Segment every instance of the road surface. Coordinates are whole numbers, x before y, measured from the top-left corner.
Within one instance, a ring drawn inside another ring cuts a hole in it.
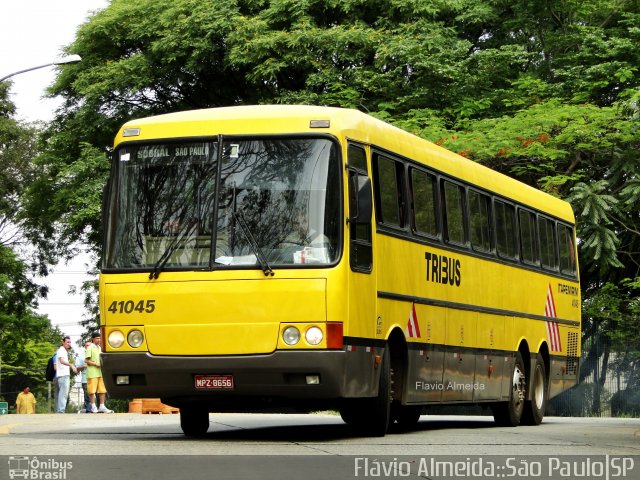
[[[414,430],[402,433],[392,433],[380,438],[358,437],[338,416],[330,414],[290,415],[268,414],[210,414],[210,432],[203,438],[187,438],[181,433],[178,415],[106,414],[60,415],[4,415],[0,417],[0,454],[12,458],[14,467],[18,457],[39,458],[33,465],[42,468],[64,466],[65,459],[75,464],[74,468],[64,472],[65,476],[51,477],[51,473],[30,478],[56,478],[63,480],[86,478],[83,468],[97,469],[102,476],[91,476],[92,480],[115,477],[125,479],[194,478],[295,478],[300,480],[345,478],[510,478],[512,472],[516,478],[576,478],[582,471],[560,471],[565,461],[578,459],[578,464],[566,468],[597,468],[585,478],[623,478],[640,479],[640,419],[582,418],[547,417],[541,426],[511,428],[495,426],[491,417],[423,416]],[[463,476],[455,476],[453,471],[444,470],[445,477],[419,471],[419,463],[433,459],[446,460],[450,457],[464,460]],[[511,463],[492,471],[486,470],[487,461],[495,457],[501,465],[510,459]],[[475,467],[482,473],[491,475],[480,477],[472,472]],[[605,467],[611,471],[600,476],[598,468]],[[4,467],[0,464],[0,478],[6,478]],[[143,458],[145,467],[139,470]],[[477,461],[486,462],[478,467]]]

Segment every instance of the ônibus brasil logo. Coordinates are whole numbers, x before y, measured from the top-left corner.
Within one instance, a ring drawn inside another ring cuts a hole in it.
[[[73,468],[72,462],[68,461],[60,461],[52,458],[40,459],[38,457],[18,456],[10,456],[8,460],[9,476],[10,480],[17,479],[42,480],[67,480],[67,471]]]

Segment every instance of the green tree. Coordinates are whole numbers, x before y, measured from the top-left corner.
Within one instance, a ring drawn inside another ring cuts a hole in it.
[[[15,107],[8,99],[8,83],[3,81],[0,85],[0,160],[2,168],[0,170],[0,245],[9,246],[19,245],[23,240],[21,234],[19,213],[25,187],[32,179],[34,172],[30,161],[37,153],[37,144],[38,130],[37,126],[21,125],[11,117],[15,112]]]
[[[43,396],[45,383],[44,375],[46,362],[58,345],[61,334],[58,330],[52,327],[47,317],[36,313],[39,287],[29,279],[28,268],[10,248],[0,245],[0,360],[2,364],[1,393],[10,403],[15,400],[15,395],[27,385],[35,392]]]
[[[22,211],[25,189],[34,178],[35,172],[31,160],[38,152],[37,140],[39,128],[33,125],[23,125],[12,118],[15,108],[8,98],[8,83],[3,81],[0,85],[0,323],[0,359],[1,365],[0,394],[11,403],[15,400],[15,396],[28,384],[37,395],[44,397],[45,387],[44,373],[46,362],[59,342],[59,332],[52,328],[48,318],[36,313],[38,298],[46,294],[46,288],[37,285],[31,278],[31,269],[23,257],[27,251],[22,231],[23,225]]]

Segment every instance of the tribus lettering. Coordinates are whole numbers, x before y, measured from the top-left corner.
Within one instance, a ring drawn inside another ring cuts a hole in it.
[[[460,260],[442,255],[433,254],[429,252],[425,252],[426,268],[426,280],[432,282],[460,286],[461,280],[461,264]]]

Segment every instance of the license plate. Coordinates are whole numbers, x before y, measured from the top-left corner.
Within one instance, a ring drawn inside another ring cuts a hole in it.
[[[230,390],[234,388],[234,383],[232,375],[195,375],[195,389],[214,390]]]

